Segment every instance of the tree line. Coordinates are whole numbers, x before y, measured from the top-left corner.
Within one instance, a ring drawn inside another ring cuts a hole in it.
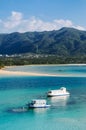
[[[0,68],[3,68],[5,66],[20,65],[24,65],[39,64],[75,64],[73,63],[77,64],[84,63],[85,65],[86,61],[86,56],[81,56],[73,57],[75,56],[71,57],[62,57],[58,56],[60,57],[56,56],[48,56],[46,57],[32,57],[34,58],[28,57],[30,58],[26,57],[1,57],[0,60]]]

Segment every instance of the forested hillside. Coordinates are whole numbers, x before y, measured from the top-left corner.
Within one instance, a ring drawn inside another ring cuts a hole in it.
[[[40,32],[32,32],[20,33],[16,32],[9,34],[0,34],[0,54],[10,54],[8,55],[15,54],[29,53],[44,54],[54,54],[60,56],[85,56],[86,54],[86,32],[84,31],[77,30],[73,28],[63,28],[59,30],[48,31]]]

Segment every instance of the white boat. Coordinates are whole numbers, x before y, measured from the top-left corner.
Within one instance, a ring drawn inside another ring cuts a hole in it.
[[[36,100],[32,100],[31,103],[28,104],[28,107],[31,108],[46,108],[50,106],[50,104],[49,106],[46,102],[46,100],[38,99],[34,99]]]
[[[55,96],[59,96],[70,95],[70,94],[66,89],[65,87],[61,87],[60,89],[56,90],[50,90],[47,94],[47,96],[51,97]]]

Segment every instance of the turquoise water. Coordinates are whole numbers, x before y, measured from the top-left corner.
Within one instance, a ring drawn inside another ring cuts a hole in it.
[[[70,73],[74,74],[78,74],[81,75],[82,74],[86,76],[86,65],[72,65],[74,66],[66,65],[61,65],[63,66],[57,65],[59,66],[55,65],[49,65],[43,66],[44,65],[39,66],[39,65],[34,66],[36,65],[32,65],[30,66],[21,66],[17,67],[19,66],[15,67],[17,66],[14,67],[6,68],[6,70],[15,71],[19,71],[32,72],[41,73],[56,74],[72,74]]]
[[[21,129],[22,130],[85,130],[86,128],[86,77],[37,77],[27,77],[23,76],[25,77],[0,77],[0,130],[17,130]],[[39,109],[29,110],[25,112],[14,112],[11,110],[16,109],[19,107],[25,107],[26,104],[32,100],[30,99],[35,99],[37,98],[46,99],[49,105],[50,103],[51,107],[47,109]],[[46,92],[51,89],[60,89],[58,88],[64,85],[71,94],[68,98],[68,96],[51,98],[47,98],[46,96]],[[85,66],[80,66],[77,71],[76,69],[72,67],[69,69],[68,67],[64,66],[68,74],[69,73],[78,73],[82,75],[82,74],[86,72],[86,70]],[[50,72],[48,65],[46,68],[51,74],[51,69]],[[36,70],[35,66],[33,70]],[[28,71],[31,68],[27,68]],[[41,68],[43,71],[43,66]],[[55,71],[56,67],[56,65],[54,69]],[[61,69],[60,67],[59,65],[59,69]],[[24,70],[26,69],[25,67]]]

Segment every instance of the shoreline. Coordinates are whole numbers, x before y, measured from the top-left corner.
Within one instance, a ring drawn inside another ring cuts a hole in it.
[[[40,73],[29,72],[17,71],[12,71],[4,70],[0,70],[0,75],[3,76],[56,76],[54,77],[60,76],[64,76],[59,74],[54,74]],[[65,74],[65,76],[66,76],[66,75]]]
[[[4,68],[0,69],[0,74],[1,78],[3,76],[7,77],[5,76],[45,76],[58,77],[86,77],[86,75],[70,74],[59,74],[61,73],[55,74],[41,73],[30,72],[18,71],[14,71],[6,70],[6,68],[14,67],[18,67],[16,66],[5,66]],[[86,64],[53,64],[51,65],[50,63],[50,66],[75,66],[75,65],[78,66],[86,66]],[[44,64],[46,65],[42,64],[40,65],[27,65],[30,66],[49,66],[49,65]]]
[[[43,76],[41,75],[45,76],[49,76],[49,74],[36,73],[27,72],[19,71],[14,71],[2,70],[1,68],[0,73],[0,75],[4,75],[7,76],[5,75],[10,76]]]
[[[1,68],[1,71],[3,69],[16,67],[19,66],[17,67],[21,66],[19,67],[24,66],[86,66],[86,64],[85,63],[81,64],[82,63],[78,64],[36,64],[24,65],[19,65],[7,66],[3,66],[5,67]]]
[[[3,76],[7,77],[16,76],[21,76],[19,77],[24,76],[42,76],[49,77],[47,76],[52,77],[86,77],[86,75],[70,74],[53,74],[41,73],[37,73],[25,72],[21,71],[23,72],[19,71],[14,71],[16,72],[12,71],[0,70],[0,76],[3,77]]]

